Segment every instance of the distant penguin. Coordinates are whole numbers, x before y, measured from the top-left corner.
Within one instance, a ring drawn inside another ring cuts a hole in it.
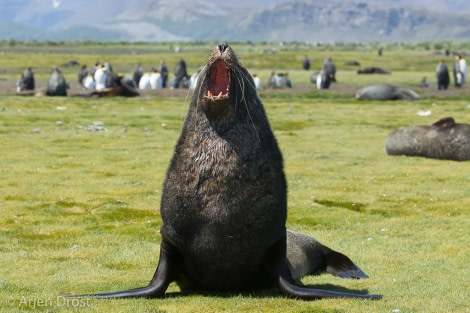
[[[436,70],[436,80],[437,88],[440,90],[444,90],[448,88],[450,82],[450,78],[448,69],[444,61],[445,60],[441,60],[439,64],[437,65]]]
[[[29,67],[24,71],[23,76],[23,86],[22,90],[34,90],[35,88],[35,81],[33,72],[31,67]]]
[[[138,87],[141,78],[143,74],[143,71],[141,66],[140,63],[138,63],[135,68],[133,74],[133,78],[135,82],[135,83]]]
[[[121,77],[116,73],[112,71],[105,70],[106,76],[105,88],[111,88],[120,85],[120,83]]]
[[[336,76],[335,78],[336,71],[336,67],[333,61],[332,60],[331,56],[327,56],[324,60],[323,65],[326,65],[326,70],[331,82],[336,82]]]
[[[460,87],[465,83],[467,75],[467,71],[468,71],[466,62],[464,58],[460,55],[458,53],[454,62],[454,70],[453,68],[455,84],[456,87]]]
[[[82,83],[83,87],[88,90],[94,90],[95,88],[95,82],[93,76],[90,74],[89,74],[83,79]]]
[[[52,70],[52,72],[49,78],[47,86],[46,95],[51,96],[67,96],[67,85],[64,77],[60,70],[56,67],[54,66]]]
[[[303,60],[302,67],[303,69],[308,71],[310,68],[310,59],[307,57],[309,56],[305,56]]]
[[[150,83],[150,88],[153,89],[159,89],[163,88],[163,82],[161,74],[160,74],[155,68],[150,75],[149,81]]]
[[[139,82],[139,89],[149,89],[151,88],[150,81],[150,73],[147,73],[143,74]]]
[[[288,78],[288,73],[278,73],[275,77],[275,85],[277,88],[284,87],[292,88],[292,83],[289,77]]]
[[[191,74],[190,81],[190,89],[195,90],[198,82],[199,75],[201,72],[203,68],[204,67],[199,67],[197,71],[192,76]]]
[[[256,89],[260,89],[262,88],[262,84],[261,80],[257,74],[254,74],[253,77],[253,79],[255,86]]]
[[[85,77],[89,75],[89,72],[86,65],[82,65],[82,66],[78,73],[78,83],[82,86],[83,86],[83,82],[85,78]]]
[[[329,74],[327,65],[324,65],[322,69],[320,71],[316,76],[316,83],[317,89],[328,89],[330,85],[331,81],[331,78]]]
[[[98,90],[102,90],[106,88],[107,75],[104,70],[102,66],[98,66],[94,74],[95,85],[95,89]]]

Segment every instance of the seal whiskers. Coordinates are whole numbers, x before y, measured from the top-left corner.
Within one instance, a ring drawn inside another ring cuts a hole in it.
[[[247,77],[246,74],[236,68],[235,69],[235,73],[237,73],[240,75],[236,75],[242,95],[242,97],[240,101],[238,101],[243,103],[247,112],[247,114],[250,120],[255,132],[258,139],[259,141],[259,136],[249,110],[247,101],[245,97],[245,82],[247,81],[250,86],[253,89],[257,89],[252,81],[252,80]]]

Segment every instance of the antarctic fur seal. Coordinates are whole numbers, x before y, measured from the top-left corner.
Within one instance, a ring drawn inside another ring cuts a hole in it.
[[[417,156],[430,158],[451,160],[460,161],[470,160],[470,124],[459,124],[451,117],[447,117],[438,121],[431,125],[421,126],[414,126],[398,129],[391,131],[386,139],[385,146],[387,155],[398,155]]]
[[[347,297],[373,299],[380,299],[381,295],[358,294],[321,290],[296,284],[295,280],[309,274],[325,270],[340,277],[367,278],[366,274],[347,257],[322,245],[312,237],[287,231],[285,226],[287,213],[287,188],[282,156],[249,72],[237,59],[231,47],[225,43],[220,43],[214,50],[200,74],[180,136],[164,182],[161,203],[162,227],[160,231],[162,238],[159,263],[153,278],[146,287],[123,291],[88,295],[98,298],[163,297],[170,282],[176,281],[180,288],[196,291],[240,291],[277,286],[283,294],[294,298],[309,299]]]
[[[386,84],[378,84],[365,87],[357,91],[356,95],[356,99],[361,100],[383,100],[381,101],[390,100],[419,100],[420,96],[415,92],[409,89],[392,85]]]
[[[109,72],[108,80],[107,84],[111,86],[104,89],[98,90],[94,90],[86,96],[91,97],[110,97],[115,96],[132,97],[136,97],[141,96],[137,89],[137,87],[133,78],[127,75],[117,74],[113,72]]]
[[[78,66],[81,64],[76,60],[70,60],[66,62],[61,65],[65,67],[74,66]]]
[[[355,60],[350,60],[352,61],[347,61],[346,60],[345,65],[350,66],[360,66],[360,63],[359,62]]]
[[[107,88],[100,90],[95,90],[85,96],[88,97],[92,97],[90,98],[99,97],[113,97],[117,96],[128,97],[136,97],[140,96],[140,93],[136,90],[127,86],[123,85],[118,85],[120,86],[116,86]]]
[[[359,74],[390,74],[390,71],[379,67],[366,67],[361,69],[360,69],[356,72]]]

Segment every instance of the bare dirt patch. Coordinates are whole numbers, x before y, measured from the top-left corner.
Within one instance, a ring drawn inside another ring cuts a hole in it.
[[[451,98],[466,95],[470,95],[470,83],[459,88],[451,86],[446,90],[439,90],[433,86],[426,88],[422,88],[418,86],[410,88],[419,94],[423,98],[431,97],[440,98]],[[192,95],[193,91],[188,89],[176,89],[164,88],[166,89],[148,90],[138,90],[142,97],[162,97],[160,98],[173,97],[186,98]],[[280,93],[296,95],[299,94],[305,94],[316,90],[315,85],[306,83],[307,84],[298,85],[291,88],[265,88],[259,91],[259,95],[270,96]],[[339,95],[349,96],[354,99],[357,91],[364,86],[337,83],[333,83],[329,89],[320,91],[320,92],[341,94]],[[0,94],[16,94],[16,81],[10,77],[0,77]],[[68,83],[71,87],[68,91],[68,95],[85,95],[90,93],[90,91],[84,90],[76,82]],[[40,93],[45,90],[47,84],[47,80],[36,79],[36,92]],[[35,94],[28,91],[26,94]]]

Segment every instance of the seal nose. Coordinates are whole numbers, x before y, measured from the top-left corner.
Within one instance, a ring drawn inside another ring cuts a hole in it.
[[[221,43],[219,44],[218,45],[219,51],[222,53],[224,53],[229,46],[227,43]]]

